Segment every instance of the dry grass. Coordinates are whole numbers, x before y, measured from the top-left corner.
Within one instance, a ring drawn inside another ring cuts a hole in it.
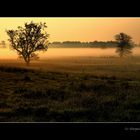
[[[138,57],[121,59],[116,57],[107,58],[89,57],[62,57],[64,58],[51,59],[35,61],[27,68],[23,61],[18,61],[10,60],[0,61],[0,77],[1,75],[0,84],[0,99],[1,97],[0,106],[0,121],[140,121],[140,113],[139,109],[140,105],[140,74],[139,76],[140,68],[140,58]]]

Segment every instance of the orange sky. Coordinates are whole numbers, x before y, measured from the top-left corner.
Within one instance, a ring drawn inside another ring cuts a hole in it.
[[[135,42],[138,43],[140,42],[140,18],[92,18],[77,18],[79,17],[71,18],[58,18],[60,17],[54,18],[55,17],[49,18],[21,18],[16,18],[12,17],[14,18],[0,18],[0,41],[5,40],[6,41],[8,37],[5,31],[7,29],[16,29],[18,25],[19,26],[23,26],[25,22],[31,22],[29,21],[40,22],[46,22],[47,26],[48,26],[47,30],[50,35],[49,42],[56,41],[68,41],[66,40],[73,41],[84,41],[82,42],[88,41],[101,40],[105,41],[110,40],[114,40],[114,35],[121,32],[124,32],[132,36]]]

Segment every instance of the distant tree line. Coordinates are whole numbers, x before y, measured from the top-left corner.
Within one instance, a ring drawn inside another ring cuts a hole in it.
[[[62,42],[53,42],[49,44],[50,49],[51,47],[58,48],[74,47],[80,47],[87,48],[92,47],[90,48],[95,47],[97,48],[97,47],[101,48],[112,47],[116,47],[117,45],[117,41],[99,41],[87,42],[73,41],[66,41]]]

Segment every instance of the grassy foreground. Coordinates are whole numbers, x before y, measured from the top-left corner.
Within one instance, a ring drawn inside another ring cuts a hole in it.
[[[38,64],[39,69],[35,69],[35,64],[31,65],[30,69],[22,67],[16,67],[17,63],[14,66],[14,63],[10,65],[3,65],[1,62],[0,71],[0,121],[7,122],[7,121],[12,122],[33,122],[51,122],[88,122],[109,121],[118,122],[122,121],[124,122],[131,121],[135,122],[140,120],[140,73],[139,59],[131,60],[123,60],[121,61],[116,58],[96,58],[90,59],[90,63],[86,58],[81,58],[79,59],[71,59],[57,60],[57,62],[50,60],[48,64],[44,65],[40,68]],[[81,68],[83,65],[83,69]]]

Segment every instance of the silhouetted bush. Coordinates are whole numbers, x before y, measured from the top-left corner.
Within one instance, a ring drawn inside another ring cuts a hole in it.
[[[23,80],[27,82],[31,82],[32,81],[30,77],[27,75],[25,75],[23,79]]]

